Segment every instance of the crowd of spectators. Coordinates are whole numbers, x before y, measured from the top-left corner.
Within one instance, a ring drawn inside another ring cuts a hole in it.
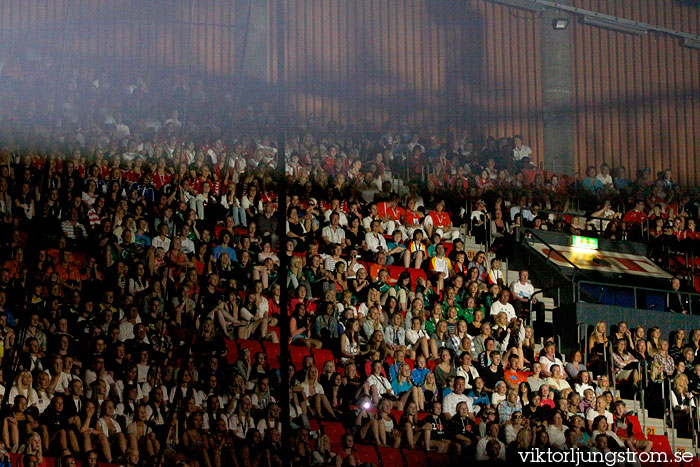
[[[287,193],[277,192],[275,118],[269,107],[248,108],[243,116],[233,115],[231,95],[209,92],[202,82],[170,78],[159,94],[144,79],[75,73],[48,91],[54,99],[28,93],[53,71],[50,64],[36,63],[31,70],[6,69],[0,101],[3,144],[0,150],[0,329],[3,384],[2,441],[7,451],[24,454],[26,464],[43,465],[48,455],[69,466],[76,457],[91,465],[98,461],[133,466],[151,463],[163,451],[166,465],[278,465],[282,463],[280,404],[289,405],[294,439],[291,454],[294,465],[361,465],[355,443],[424,449],[475,460],[517,459],[517,451],[533,449],[650,450],[650,442],[632,437],[633,424],[607,373],[625,390],[634,391],[656,367],[674,380],[673,392],[679,413],[691,407],[699,332],[687,344],[682,337],[669,348],[653,330],[627,334],[619,324],[613,336],[602,323],[596,330],[587,369],[579,351],[563,359],[551,338],[539,351],[527,319],[537,271],[521,270],[517,279],[506,284],[499,261],[512,253],[512,228],[519,226],[575,233],[598,229],[611,239],[676,239],[678,249],[696,240],[697,204],[674,184],[669,170],[656,180],[644,169],[636,180],[628,180],[624,167],[589,169],[588,177],[578,181],[540,170],[530,161],[538,158],[519,136],[479,141],[467,131],[413,131],[401,123],[384,132],[294,121],[285,142]],[[300,363],[280,370],[264,351],[253,354],[238,345],[236,359],[230,356],[233,341],[260,341],[309,351]],[[482,243],[493,236],[492,249],[469,256],[463,247],[465,232]],[[590,223],[566,214],[573,196],[590,206]],[[347,431],[339,441],[323,431],[325,421],[341,422]],[[187,115],[175,110],[183,92],[191,96]],[[285,238],[277,237],[279,209],[286,214]],[[279,343],[279,326],[289,326],[291,341]],[[281,285],[289,287],[290,303],[280,303]],[[315,361],[321,350],[330,350],[334,359]],[[289,260],[288,271],[280,271],[281,257]],[[474,201],[474,210],[464,210],[466,198]],[[292,391],[279,392],[284,377]],[[634,364],[649,359],[648,369]],[[234,125],[235,135],[221,130]]]

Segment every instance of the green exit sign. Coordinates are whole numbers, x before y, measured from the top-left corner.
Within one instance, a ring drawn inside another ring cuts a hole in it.
[[[598,249],[598,239],[594,238],[587,237],[581,236],[572,236],[572,246],[576,248],[593,249]]]

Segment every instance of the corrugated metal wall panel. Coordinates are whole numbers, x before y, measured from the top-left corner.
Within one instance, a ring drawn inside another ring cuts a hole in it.
[[[461,125],[473,127],[481,134],[503,136],[521,133],[536,150],[541,150],[541,83],[539,75],[539,23],[534,16],[527,13],[512,16],[508,9],[478,0],[455,2],[435,0],[365,0],[354,2],[335,0],[285,0],[288,21],[285,25],[285,76],[288,104],[304,119],[312,114],[322,121],[334,119],[344,124],[367,123],[371,128],[388,120],[398,123],[404,121],[412,125],[436,125],[459,119]],[[272,72],[272,81],[277,82],[277,74]]]
[[[374,126],[388,120],[416,125],[436,125],[456,120],[477,134],[500,136],[522,133],[539,158],[543,152],[541,111],[540,24],[536,15],[478,0],[451,1],[445,0],[284,0],[285,81],[290,109],[304,119],[314,113],[317,121],[335,120],[344,125],[363,123]],[[625,164],[632,174],[647,165],[657,172],[668,166],[679,173],[680,182],[700,182],[700,142],[695,137],[700,131],[700,52],[679,47],[677,40],[655,35],[637,37],[571,22],[575,108],[575,158],[579,174],[589,165]],[[0,48],[6,55],[26,44],[34,51],[60,55],[71,4],[75,12],[67,50],[69,65],[140,62],[150,73],[184,72],[189,22],[193,20],[192,72],[234,77],[237,72],[236,27],[248,1],[195,0],[193,17],[189,18],[192,0],[154,0],[146,3],[135,0],[0,0]],[[694,33],[700,32],[700,10],[673,0],[575,0],[574,5]],[[276,8],[270,9],[270,83],[277,83]]]
[[[655,173],[669,167],[678,174],[677,179],[683,184],[700,182],[700,142],[696,137],[700,120],[700,81],[698,77],[698,51],[680,47],[679,41],[668,37],[651,34],[639,37],[578,24],[572,24],[572,49],[575,105],[578,111],[575,139],[577,170],[583,174],[587,165],[598,166],[604,162],[615,165],[625,165],[633,176],[641,169],[648,166]],[[643,0],[634,2],[607,0],[575,0],[575,6],[697,34],[700,20],[700,9],[672,0]]]
[[[192,70],[196,73],[223,76],[234,74],[238,57],[235,50],[235,39],[237,2],[214,0],[155,0],[144,2],[137,0],[0,0],[1,50],[11,55],[19,43],[35,52],[51,54],[62,59],[64,37],[68,38],[66,60],[75,65],[94,63],[98,69],[107,64],[119,64],[136,63],[149,73],[162,73],[174,70],[184,71],[186,59],[189,22],[193,21]],[[244,11],[248,0],[238,0]],[[66,36],[66,24],[72,26]],[[191,19],[191,7],[194,2],[194,9]]]

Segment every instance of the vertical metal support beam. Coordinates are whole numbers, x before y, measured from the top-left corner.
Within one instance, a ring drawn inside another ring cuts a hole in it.
[[[278,227],[277,231],[279,248],[281,252],[286,244],[286,225],[287,185],[285,172],[286,154],[285,110],[284,49],[285,6],[283,0],[270,0],[266,3],[274,12],[273,16],[276,20],[277,68],[278,75],[277,80],[278,91],[277,100],[277,112],[280,116],[282,124],[279,128],[277,180],[278,180]],[[287,370],[290,360],[289,344],[290,340],[288,309],[289,296],[287,284],[287,272],[290,262],[289,257],[285,254],[280,254],[280,312],[279,316],[280,338],[280,389],[282,462],[283,467],[291,466],[291,421],[289,404],[287,398],[291,390]]]
[[[274,5],[270,3],[252,0],[250,7],[250,20],[247,43],[244,60],[246,64],[246,68],[245,73],[251,80],[263,83],[268,79],[268,54],[269,48],[268,39],[270,39],[268,17],[268,8]]]
[[[555,30],[552,25],[554,18],[567,18],[571,24],[575,19],[564,12],[549,9],[543,12],[541,22],[541,66],[542,88],[543,130],[544,147],[542,152],[545,168],[554,172],[574,175],[575,166],[574,159],[574,129],[573,86],[571,56],[571,28]],[[559,3],[570,4],[570,0],[564,0]]]

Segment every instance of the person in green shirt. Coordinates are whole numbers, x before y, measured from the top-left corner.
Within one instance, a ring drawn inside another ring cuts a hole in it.
[[[476,310],[481,310],[483,316],[484,311],[484,307],[480,305],[477,305],[476,300],[472,297],[467,297],[467,303],[466,307],[463,311],[463,316],[467,323],[472,323],[474,320],[474,314]]]
[[[456,289],[450,286],[446,288],[442,304],[443,312],[445,312],[451,307],[455,307],[459,313],[463,311],[462,305],[456,297]]]
[[[486,296],[484,302],[486,307],[490,308],[493,303],[497,301],[500,293],[501,287],[497,284],[491,284],[489,287],[489,292]]]
[[[385,269],[381,269],[378,274],[378,280],[372,284],[372,288],[378,289],[382,296],[382,302],[386,301],[388,297],[388,292],[392,287],[388,284],[389,272]]]
[[[421,294],[423,298],[425,307],[430,307],[433,303],[437,302],[439,298],[439,294],[435,292],[429,279],[419,277],[417,280],[416,295]]]
[[[430,258],[434,258],[437,254],[437,247],[441,242],[441,237],[438,233],[434,233],[431,238],[432,240],[431,244],[429,245],[427,249],[429,259]]]
[[[433,307],[431,311],[430,317],[426,320],[425,324],[425,328],[429,335],[434,334],[438,323],[443,320],[443,312],[441,307],[439,303],[436,303]]]

